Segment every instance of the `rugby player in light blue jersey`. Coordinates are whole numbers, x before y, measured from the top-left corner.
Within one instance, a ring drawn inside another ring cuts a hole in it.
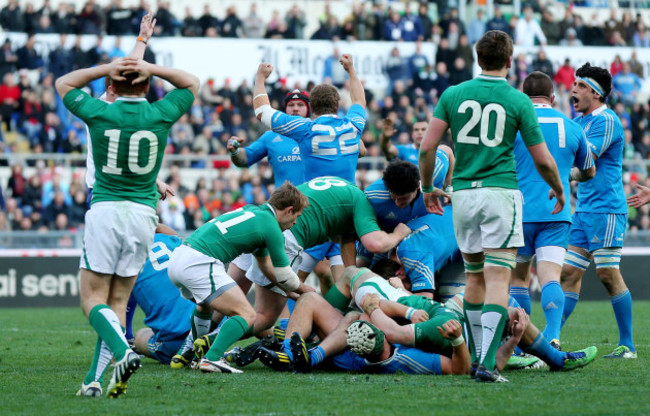
[[[383,120],[382,131],[380,134],[380,145],[382,152],[388,161],[397,159],[410,162],[417,166],[419,163],[419,154],[420,144],[424,136],[428,125],[427,121],[417,121],[413,124],[411,138],[413,143],[402,145],[394,145],[391,140],[395,133],[393,120],[387,118]],[[449,185],[451,182],[451,176],[453,172],[454,159],[453,150],[448,146],[444,145],[440,145],[436,154],[436,162],[434,170],[434,178],[438,179],[436,186],[442,186],[443,183]],[[443,171],[448,173],[440,175]]]
[[[550,188],[539,174],[520,134],[518,134],[515,143],[514,150],[519,188],[524,198],[523,211],[524,247],[519,248],[516,259],[517,265],[513,271],[510,293],[529,315],[531,309],[530,298],[528,289],[530,269],[533,257],[537,260],[537,273],[541,287],[541,302],[546,320],[545,337],[559,347],[560,330],[564,305],[564,297],[560,283],[560,276],[568,242],[569,229],[571,224],[571,207],[567,204],[560,213],[552,214],[554,202],[548,198]],[[536,71],[527,76],[523,85],[523,92],[531,98],[547,145],[556,162],[564,188],[565,200],[570,200],[570,190],[569,177],[572,172],[572,167],[576,166],[575,175],[570,178],[581,182],[593,178],[596,172],[588,143],[581,127],[553,108],[553,81],[546,74]]]
[[[250,167],[267,156],[273,172],[276,189],[280,187],[286,180],[297,186],[305,182],[303,161],[298,143],[292,138],[270,131],[265,133],[254,142],[243,149],[239,148],[240,138],[232,137],[228,142],[227,148],[230,152],[232,162],[239,167]],[[309,95],[306,91],[294,90],[286,95],[283,104],[284,111],[289,115],[302,117],[308,119],[310,115],[310,104]]]
[[[596,167],[595,179],[578,184],[577,202],[569,239],[569,246],[561,276],[565,299],[563,322],[568,319],[578,300],[582,277],[593,258],[596,264],[596,272],[609,294],[619,329],[619,345],[604,358],[638,358],[633,341],[632,298],[620,272],[619,265],[627,221],[627,208],[622,178],[622,164],[624,145],[624,130],[618,117],[605,103],[612,89],[612,76],[606,69],[592,66],[588,63],[577,70],[572,93],[574,109],[583,114],[575,119],[586,134]]]
[[[325,84],[317,85],[311,92],[310,100],[315,119],[311,120],[282,113],[271,107],[265,87],[265,81],[274,68],[268,63],[260,64],[255,80],[254,91],[254,106],[256,115],[261,121],[275,132],[294,139],[299,143],[302,158],[306,166],[305,179],[309,180],[323,175],[340,177],[354,183],[358,156],[361,148],[360,139],[366,123],[367,117],[364,89],[354,69],[351,55],[343,54],[340,61],[349,76],[352,105],[343,119],[336,116],[338,110],[340,97],[335,87]]]

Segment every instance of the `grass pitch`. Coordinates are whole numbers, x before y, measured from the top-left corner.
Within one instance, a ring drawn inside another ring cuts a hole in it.
[[[580,302],[563,331],[562,349],[573,350],[596,344],[599,350],[598,359],[588,367],[567,373],[552,373],[547,370],[531,370],[505,373],[511,383],[494,385],[477,384],[465,376],[368,375],[364,374],[315,372],[307,375],[276,373],[256,363],[246,368],[244,375],[206,374],[189,370],[172,370],[148,358],[143,360],[143,368],[130,380],[128,393],[116,400],[84,398],[74,396],[89,366],[96,336],[78,308],[58,309],[0,309],[0,415],[203,415],[295,414],[302,415],[476,415],[480,414],[547,415],[650,415],[650,301],[634,303],[635,340],[639,359],[621,361],[601,359],[616,346],[618,335],[612,310],[609,302]],[[542,328],[544,320],[539,304],[534,304],[533,321]],[[136,329],[141,327],[143,315],[139,312],[134,320]],[[111,374],[109,369],[105,378],[104,389]]]

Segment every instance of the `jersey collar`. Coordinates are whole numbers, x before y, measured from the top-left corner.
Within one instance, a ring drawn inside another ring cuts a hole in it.
[[[594,116],[598,115],[604,111],[608,108],[606,104],[603,104],[603,105],[593,111],[591,114]]]
[[[271,204],[267,202],[266,205],[272,212],[277,219],[277,213],[275,209]]]
[[[547,104],[537,103],[535,103],[533,104],[534,108],[552,108],[552,106]]]
[[[507,82],[506,78],[502,77],[481,74],[476,77],[478,78],[490,81],[505,81]]]
[[[139,101],[147,101],[145,97],[118,97],[117,96],[116,101],[138,102]]]

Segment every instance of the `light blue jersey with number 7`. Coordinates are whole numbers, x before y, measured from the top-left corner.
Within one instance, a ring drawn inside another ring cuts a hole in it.
[[[313,121],[299,116],[291,116],[278,111],[273,116],[271,120],[271,127],[273,131],[296,140],[300,147],[300,153],[305,164],[305,177],[307,181],[320,176],[336,176],[354,183],[361,138],[367,119],[367,112],[361,105],[355,104],[350,107],[345,117],[341,118],[335,115],[324,115],[317,118]]]

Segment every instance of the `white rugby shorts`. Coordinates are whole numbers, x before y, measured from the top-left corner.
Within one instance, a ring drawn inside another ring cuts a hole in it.
[[[298,243],[294,236],[288,229],[283,232],[285,241],[285,251],[290,263],[292,270],[297,274],[303,257],[301,256],[303,249]],[[283,296],[287,296],[283,290],[273,283],[263,274],[258,265],[257,261],[253,261],[251,266],[246,273],[246,278],[252,282],[268,289]]]
[[[524,243],[522,215],[523,196],[519,190],[499,188],[480,188],[454,191],[452,195],[453,215],[453,222],[457,241],[461,252],[470,254],[482,252],[486,248],[491,249],[523,247]]]
[[[168,267],[168,274],[172,283],[178,287],[183,297],[190,300],[194,300],[198,304],[203,304],[207,305],[226,291],[237,285],[234,281],[227,273],[223,264],[220,260],[206,255],[186,245],[181,245],[172,253]]]
[[[106,201],[94,203],[85,215],[84,245],[82,255],[80,259],[80,267],[98,273],[130,277],[137,276],[145,263],[152,245],[158,220],[155,210],[148,206],[130,201]]]

